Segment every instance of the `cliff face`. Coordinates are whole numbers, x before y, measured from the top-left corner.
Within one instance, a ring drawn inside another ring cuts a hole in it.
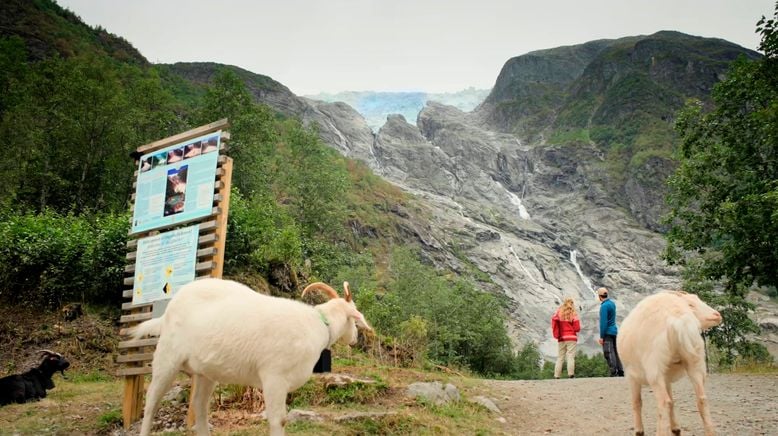
[[[474,114],[480,123],[490,129],[516,135],[518,139],[527,143],[596,146],[604,155],[599,180],[615,202],[628,210],[643,226],[662,232],[661,216],[666,212],[662,201],[666,193],[663,182],[674,169],[673,152],[676,140],[673,126],[675,114],[690,97],[707,102],[714,85],[723,78],[731,62],[740,56],[756,58],[759,54],[723,40],[690,36],[676,32],[662,31],[652,35],[594,41],[584,44],[533,52],[510,59],[504,66],[490,95]]]
[[[665,32],[650,36],[597,41],[575,46],[534,52],[508,60],[488,98],[473,112],[465,113],[451,106],[428,102],[413,125],[400,115],[392,115],[375,134],[357,111],[343,103],[329,103],[297,97],[282,85],[249,86],[257,100],[317,127],[323,140],[344,155],[367,163],[376,173],[417,196],[426,207],[431,220],[410,216],[402,233],[420,243],[427,258],[440,267],[478,278],[481,289],[507,297],[511,332],[521,341],[536,341],[548,356],[556,353],[548,325],[550,315],[565,296],[573,296],[580,305],[583,322],[581,345],[584,351],[597,351],[597,324],[599,304],[592,289],[601,285],[611,289],[622,318],[641,297],[663,288],[678,288],[679,276],[659,259],[664,246],[658,221],[663,212],[664,182],[673,169],[672,117],[687,96],[705,98],[737,54],[756,55],[727,42]]]

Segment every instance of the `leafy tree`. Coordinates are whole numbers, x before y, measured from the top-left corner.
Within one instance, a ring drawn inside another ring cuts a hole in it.
[[[275,201],[267,196],[257,195],[248,200],[234,187],[231,198],[229,226],[227,234],[227,250],[225,260],[228,275],[248,270],[257,272],[267,277],[271,272],[271,266],[279,264],[288,265],[299,265],[302,261],[302,243],[299,231],[292,218],[284,210],[279,208]]]
[[[675,175],[670,178],[668,246],[665,255],[670,262],[686,266],[686,287],[722,307],[725,324],[711,334],[713,342],[724,350],[724,362],[731,362],[735,355],[754,349],[745,339],[746,334],[758,330],[746,313],[753,307],[744,299],[751,286],[775,287],[778,283],[778,188],[778,51],[776,47],[776,20],[762,17],[757,29],[763,36],[761,47],[766,57],[756,61],[739,60],[734,63],[727,77],[715,87],[713,94],[714,108],[707,112],[700,102],[689,103],[680,115],[676,126],[681,138],[679,153],[680,164]],[[716,283],[723,283],[724,293],[714,293]]]
[[[533,368],[532,378],[537,378],[540,358],[536,348],[528,349],[517,356],[513,353],[499,303],[494,296],[479,291],[471,284],[462,280],[443,277],[431,267],[421,264],[414,252],[406,248],[396,248],[391,255],[391,278],[385,287],[391,291],[381,295],[369,290],[356,294],[357,303],[364,314],[382,334],[399,339],[407,332],[409,323],[423,323],[425,349],[430,359],[447,365],[463,365],[478,373],[510,375],[522,373],[529,368]],[[526,360],[534,363],[522,366]]]
[[[13,97],[19,97],[17,93],[11,92],[23,80],[29,69],[26,63],[27,54],[23,40],[16,36],[9,38],[0,38],[0,117],[6,109],[14,104]]]
[[[170,96],[163,92],[157,78],[134,67],[121,66],[107,59],[92,57],[77,57],[65,59],[54,57],[29,66],[24,78],[12,77],[15,86],[3,100],[5,109],[1,114],[0,131],[7,142],[12,145],[0,158],[0,163],[5,170],[2,195],[6,203],[16,202],[16,208],[40,211],[50,208],[63,212],[88,210],[97,211],[108,210],[119,211],[125,209],[130,190],[133,166],[128,154],[130,150],[175,128]]]

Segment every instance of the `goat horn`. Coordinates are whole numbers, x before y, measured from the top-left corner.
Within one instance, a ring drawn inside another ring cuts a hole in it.
[[[316,282],[311,284],[310,284],[304,289],[302,293],[302,297],[304,297],[308,291],[315,290],[321,290],[331,298],[339,298],[339,297],[336,291],[328,285],[322,282]]]
[[[352,295],[349,288],[349,283],[346,281],[345,280],[343,284],[344,292],[344,297],[347,302],[353,301],[352,300]]]
[[[61,354],[48,350],[47,350],[43,349],[45,350],[40,350],[37,352],[44,354],[48,354],[55,355],[61,357]]]

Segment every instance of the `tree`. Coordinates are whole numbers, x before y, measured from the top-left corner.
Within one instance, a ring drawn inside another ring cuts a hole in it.
[[[778,187],[778,46],[776,42],[776,20],[761,18],[756,29],[763,37],[760,47],[766,57],[756,61],[736,60],[729,72],[728,77],[716,86],[713,93],[714,108],[707,112],[701,102],[692,102],[681,112],[676,126],[681,138],[679,153],[680,164],[676,172],[669,180],[668,246],[665,255],[669,262],[686,266],[685,281],[688,288],[697,291],[709,300],[715,299],[724,312],[725,326],[713,333],[713,342],[723,348],[725,360],[731,362],[736,354],[743,354],[754,348],[743,336],[758,329],[746,314],[752,307],[744,298],[752,286],[775,287],[778,283]],[[723,284],[723,292],[714,292],[718,283]],[[775,15],[778,20],[778,2]]]
[[[107,59],[90,56],[66,58],[53,57],[30,65],[16,65],[24,60],[15,49],[6,56],[0,56],[0,66],[9,67],[11,71],[27,71],[23,76],[7,74],[0,78],[0,87],[8,86],[9,91],[0,98],[0,133],[9,147],[0,158],[0,166],[4,171],[4,177],[0,184],[0,200],[17,208],[40,211],[49,208],[64,212],[73,211],[125,210],[130,191],[133,165],[128,155],[131,149],[162,136],[175,127],[175,115],[172,109],[172,98],[162,90],[159,78],[136,67],[123,66]],[[0,49],[9,44],[13,47],[13,40],[0,43]]]

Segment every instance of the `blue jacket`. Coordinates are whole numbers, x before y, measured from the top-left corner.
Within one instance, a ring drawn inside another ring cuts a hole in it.
[[[600,338],[603,338],[607,335],[616,336],[618,331],[616,324],[616,305],[609,299],[607,299],[601,303],[599,328]]]

